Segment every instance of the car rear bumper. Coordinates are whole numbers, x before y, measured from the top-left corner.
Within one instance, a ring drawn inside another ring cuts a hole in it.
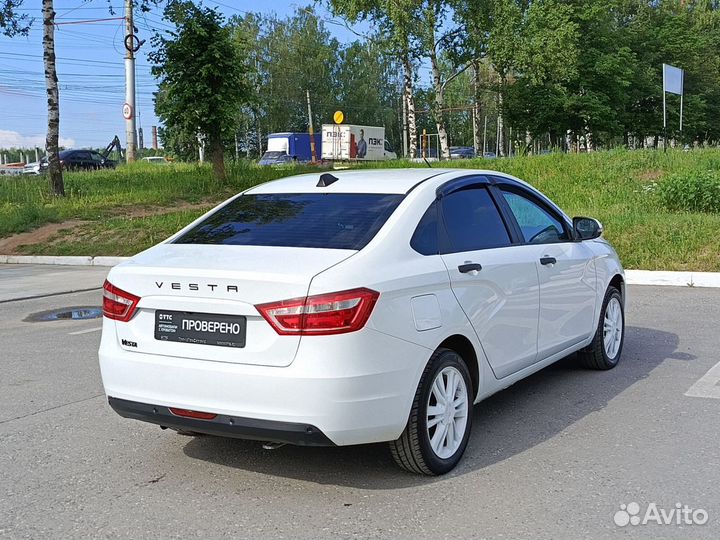
[[[302,340],[293,363],[286,367],[263,366],[175,357],[140,352],[144,344],[137,342],[138,352],[124,350],[118,344],[113,322],[106,319],[99,353],[101,372],[106,395],[113,399],[110,404],[123,416],[179,429],[237,437],[302,444],[319,444],[350,445],[394,440],[399,437],[406,424],[418,382],[431,351],[421,346],[366,328],[358,332],[333,336],[314,336]],[[152,412],[152,407],[162,410],[170,407],[217,414],[222,426],[199,420],[188,426],[185,419]],[[237,429],[229,429],[230,419],[240,422]]]
[[[136,402],[109,397],[109,404],[120,416],[157,424],[163,427],[212,435],[245,439],[279,442],[303,446],[335,446],[317,427],[307,424],[263,420],[222,415],[218,415],[214,418],[205,420],[180,416],[172,413],[169,407]]]

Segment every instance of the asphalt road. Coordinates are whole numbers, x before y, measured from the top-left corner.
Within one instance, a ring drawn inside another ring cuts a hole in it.
[[[585,371],[568,358],[476,406],[473,433],[465,458],[454,472],[441,478],[417,477],[395,468],[383,445],[322,449],[288,447],[266,452],[258,443],[209,437],[191,438],[114,415],[103,394],[96,357],[99,321],[22,322],[30,314],[59,307],[100,305],[100,290],[0,303],[0,538],[124,537],[135,538],[330,538],[642,538],[716,539],[720,537],[720,388],[707,373],[719,362],[720,288],[629,287],[628,329],[622,363],[610,372]],[[679,503],[707,512],[705,525],[656,524],[616,526],[614,515],[632,501],[639,503],[641,519],[651,503],[668,513]],[[0,290],[16,290],[11,281],[31,276],[41,280],[56,269],[33,268],[27,272],[0,266]],[[100,285],[103,276],[75,268],[73,277],[87,288]],[[72,279],[56,282],[56,288],[70,287]]]

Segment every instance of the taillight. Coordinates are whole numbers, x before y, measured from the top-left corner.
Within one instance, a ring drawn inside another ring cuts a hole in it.
[[[280,335],[319,335],[340,334],[356,331],[362,328],[367,321],[379,296],[378,292],[364,288],[360,288],[341,292],[317,295],[258,305],[256,307],[260,313]]]
[[[131,294],[116,287],[106,280],[103,286],[103,315],[107,318],[123,322],[128,322],[135,313],[140,297]]]

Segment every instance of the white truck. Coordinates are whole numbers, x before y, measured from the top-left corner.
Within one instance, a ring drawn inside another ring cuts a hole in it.
[[[322,129],[322,159],[334,161],[378,161],[396,159],[397,155],[390,147],[385,138],[385,127],[366,126],[343,124],[323,124]]]

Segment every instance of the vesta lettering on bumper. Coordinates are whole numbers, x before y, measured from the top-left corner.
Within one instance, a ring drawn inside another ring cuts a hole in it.
[[[206,284],[202,285],[197,283],[189,283],[183,284],[179,282],[172,282],[168,283],[155,281],[157,289],[187,290],[192,291],[199,291],[206,288],[214,292],[217,290],[224,290],[227,292],[239,292],[237,285],[226,285],[225,287],[221,287],[217,284]]]
[[[182,319],[182,326],[183,330],[187,330],[238,335],[241,333],[242,329],[241,325],[237,323],[233,323],[216,321],[186,319]]]

